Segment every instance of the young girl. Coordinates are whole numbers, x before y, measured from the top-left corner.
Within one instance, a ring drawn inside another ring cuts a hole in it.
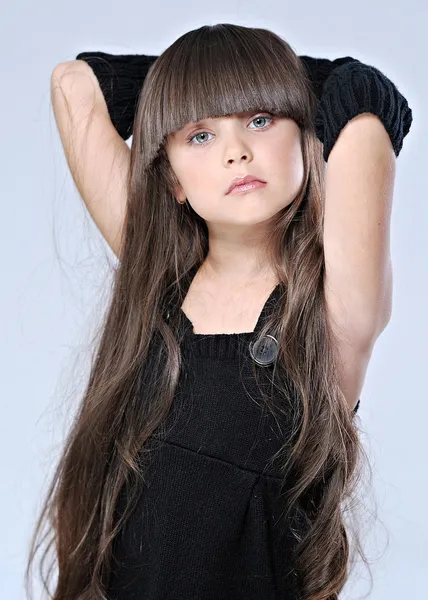
[[[168,600],[318,600],[337,599],[348,578],[352,555],[347,517],[361,472],[362,449],[354,416],[373,345],[390,318],[390,257],[384,252],[389,223],[385,207],[392,198],[393,164],[411,124],[411,110],[394,85],[377,70],[352,59],[332,70],[315,92],[302,61],[285,41],[270,31],[225,24],[203,27],[182,36],[154,61],[145,79],[133,125],[123,222],[115,223],[120,236],[114,288],[84,397],[66,444],[34,536],[29,566],[37,549],[35,541],[43,520],[50,519],[58,564],[58,580],[52,597],[56,600]],[[355,546],[364,559],[355,531]],[[325,164],[334,146],[325,177]]]

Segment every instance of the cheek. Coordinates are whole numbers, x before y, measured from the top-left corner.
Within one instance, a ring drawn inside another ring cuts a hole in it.
[[[275,156],[270,155],[271,160],[270,173],[272,174],[279,200],[281,205],[285,202],[286,206],[295,199],[301,188],[304,177],[304,170],[303,157],[300,151],[292,152],[288,151],[284,152],[283,150],[278,152]]]
[[[303,156],[301,150],[300,145],[293,146],[286,149],[279,147],[278,152],[270,154],[268,158],[268,165],[270,164],[276,175],[283,185],[295,187],[296,183],[300,184],[302,182],[304,175],[304,171]]]
[[[214,169],[209,165],[209,161],[205,160],[206,161],[189,161],[181,166],[178,171],[180,182],[189,197],[198,197],[203,192],[205,197],[207,193],[208,195],[211,190],[216,193],[216,186],[218,189],[218,181],[216,182],[214,174]]]
[[[290,175],[291,179],[299,189],[303,181],[304,175],[304,167],[303,156],[300,149],[296,151],[290,164]]]

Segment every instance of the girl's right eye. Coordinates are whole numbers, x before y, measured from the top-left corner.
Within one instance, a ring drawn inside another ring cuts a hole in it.
[[[207,140],[206,140],[201,143],[199,143],[193,144],[193,139],[197,138],[197,136],[199,136],[203,134],[207,134],[209,132],[199,132],[187,140],[186,143],[190,144],[191,145],[201,145],[205,144]]]

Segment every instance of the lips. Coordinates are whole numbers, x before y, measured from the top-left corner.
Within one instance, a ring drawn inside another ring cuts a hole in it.
[[[236,186],[241,185],[252,182],[253,181],[258,181],[262,183],[266,183],[266,182],[258,177],[249,174],[245,176],[238,176],[233,179],[226,193],[227,194],[229,194]]]

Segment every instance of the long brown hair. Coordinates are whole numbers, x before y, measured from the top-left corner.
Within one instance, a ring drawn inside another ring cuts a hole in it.
[[[268,255],[281,285],[281,296],[260,335],[274,330],[280,346],[272,381],[276,400],[267,398],[272,410],[284,411],[291,386],[299,408],[290,439],[285,439],[281,456],[285,498],[284,519],[298,506],[303,519],[305,534],[299,537],[296,562],[304,600],[336,599],[348,578],[352,547],[346,517],[355,505],[356,484],[361,479],[364,450],[359,438],[356,420],[339,386],[336,342],[327,319],[324,292],[325,265],[323,252],[324,166],[321,143],[317,140],[313,126],[316,102],[299,57],[283,39],[268,30],[228,24],[201,27],[178,38],[155,62],[148,73],[140,97],[134,124],[127,206],[119,265],[115,273],[113,291],[93,357],[89,381],[57,467],[33,536],[26,574],[28,583],[30,568],[40,544],[36,543],[43,523],[48,522],[52,536],[40,564],[45,591],[50,589],[42,567],[53,544],[57,555],[58,579],[52,597],[56,600],[101,600],[112,564],[112,542],[135,505],[144,477],[144,447],[170,411],[181,368],[181,358],[177,308],[184,302],[186,276],[205,261],[209,243],[206,222],[187,204],[180,206],[172,195],[176,181],[165,150],[166,137],[191,121],[249,111],[264,111],[294,120],[300,128],[304,169],[303,185],[293,202],[274,216],[267,243]],[[119,493],[125,484],[130,488],[126,510],[116,522],[114,515]],[[354,531],[354,548],[367,564],[357,531]]]

